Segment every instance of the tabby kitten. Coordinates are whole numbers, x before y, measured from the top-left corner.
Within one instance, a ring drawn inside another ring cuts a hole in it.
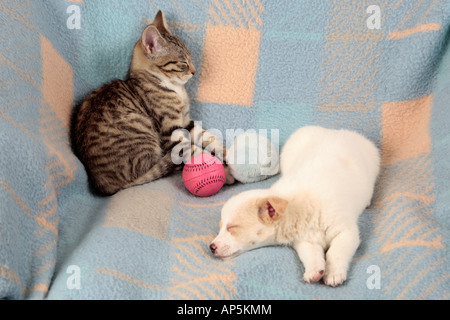
[[[182,155],[186,161],[195,153],[199,153],[211,143],[216,155],[226,157],[225,149],[221,141],[202,129],[196,128],[189,115],[189,100],[184,84],[196,73],[191,58],[191,54],[183,42],[169,31],[163,14],[160,10],[151,24],[144,29],[141,39],[135,45],[128,75],[124,81],[117,80],[94,91],[86,98],[75,115],[72,130],[72,140],[75,152],[85,167],[95,190],[101,194],[110,195],[122,189],[150,182],[171,173],[177,166],[172,160],[172,148],[181,143],[188,143],[189,154]],[[186,129],[190,134],[189,139],[181,138],[174,142],[171,138],[173,132],[178,129]],[[194,143],[200,137],[194,137],[194,131],[202,134],[202,145],[197,147]],[[234,179],[226,166],[227,183],[233,183]]]

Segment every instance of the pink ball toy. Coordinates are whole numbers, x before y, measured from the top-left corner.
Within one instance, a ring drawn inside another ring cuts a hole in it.
[[[189,191],[193,194],[200,197],[207,197],[216,193],[221,189],[225,182],[225,170],[220,160],[214,156],[207,154],[199,154],[192,157],[185,165],[182,173],[182,177],[184,184]]]

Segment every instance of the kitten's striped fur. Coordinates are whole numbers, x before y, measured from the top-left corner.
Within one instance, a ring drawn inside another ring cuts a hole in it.
[[[75,152],[82,162],[96,191],[102,194],[113,194],[122,189],[146,183],[162,177],[173,171],[176,166],[171,159],[171,150],[181,141],[171,141],[172,133],[177,129],[187,129],[190,133],[192,139],[185,139],[181,143],[192,143],[191,153],[183,156],[187,160],[195,153],[201,152],[208,144],[213,143],[213,149],[225,159],[225,149],[221,141],[200,128],[203,145],[198,147],[194,145],[194,124],[189,115],[189,100],[184,85],[196,72],[191,60],[191,54],[184,44],[168,30],[163,13],[159,11],[152,24],[148,26],[135,46],[128,76],[124,81],[117,80],[94,91],[85,100],[76,114],[72,128],[72,140]],[[227,167],[227,183],[234,183]]]

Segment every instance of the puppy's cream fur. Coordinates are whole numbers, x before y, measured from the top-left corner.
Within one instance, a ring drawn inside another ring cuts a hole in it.
[[[380,164],[379,152],[375,145],[360,134],[346,130],[335,130],[312,126],[298,129],[287,141],[281,154],[281,177],[270,189],[246,191],[228,200],[223,207],[220,232],[210,245],[210,249],[216,257],[223,258],[231,257],[255,248],[271,245],[289,245],[295,249],[305,268],[304,277],[305,282],[316,282],[323,277],[324,282],[331,286],[337,286],[345,282],[350,262],[360,242],[357,222],[359,216],[370,203]]]

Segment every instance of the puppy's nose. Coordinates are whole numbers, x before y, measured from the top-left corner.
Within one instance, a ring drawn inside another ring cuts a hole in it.
[[[212,253],[214,254],[217,248],[217,246],[213,243],[211,243],[209,247]]]

